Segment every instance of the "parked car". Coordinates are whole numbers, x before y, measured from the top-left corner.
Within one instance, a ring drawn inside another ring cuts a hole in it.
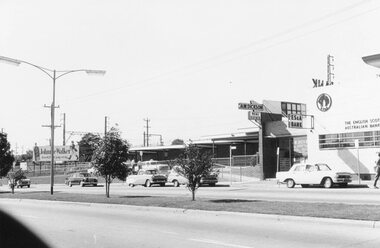
[[[32,181],[24,176],[20,179],[16,180],[15,185],[15,187],[20,188],[26,187],[30,188],[31,182]],[[11,182],[9,179],[8,183],[11,188]]]
[[[173,183],[174,187],[179,187],[180,185],[184,185],[188,184],[188,180],[183,176],[179,173],[179,169],[175,166],[169,173],[168,177],[168,181],[169,183]],[[218,174],[215,172],[213,172],[206,176],[202,176],[200,181],[200,185],[204,185],[215,186],[218,181]]]
[[[82,173],[75,173],[70,177],[66,178],[65,183],[66,184],[71,187],[73,186],[71,185],[77,184],[83,187],[83,186],[88,185],[97,186],[98,182],[98,179],[90,174],[91,173],[84,172],[80,172]]]
[[[285,172],[279,172],[276,174],[276,178],[279,183],[286,183],[288,188],[292,188],[297,184],[303,187],[307,187],[310,185],[321,185],[327,188],[331,188],[335,184],[344,187],[352,181],[352,177],[351,173],[334,170],[330,168],[327,164],[321,163],[314,164],[304,163],[294,164],[289,171]]]
[[[156,169],[159,174],[168,175],[170,170],[169,164],[165,161],[161,161],[150,160],[146,161],[140,162],[136,165],[138,165],[139,169],[146,170],[152,170]]]
[[[132,187],[136,185],[142,185],[146,187],[150,187],[155,184],[157,184],[164,187],[167,181],[167,177],[165,175],[159,174],[157,170],[155,169],[149,169],[147,170],[139,170],[137,174],[135,175],[129,175],[127,178],[126,183],[130,186]]]

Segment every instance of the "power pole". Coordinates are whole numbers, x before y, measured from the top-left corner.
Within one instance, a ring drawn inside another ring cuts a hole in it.
[[[105,123],[104,136],[106,136],[107,132],[107,121],[108,117],[106,115],[105,117]]]
[[[50,106],[46,105],[43,106],[46,108],[50,108],[51,114],[51,124],[49,125],[41,125],[44,127],[49,127],[51,130],[51,143],[50,141],[51,149],[51,169],[50,188],[51,195],[53,195],[54,175],[54,162],[55,164],[54,157],[54,132],[56,127],[61,127],[54,124],[55,118],[55,108],[59,108],[59,106],[55,106],[55,84],[56,76],[56,72],[54,69],[53,80],[53,100],[51,105]]]
[[[334,57],[330,55],[328,55],[327,58],[327,81],[326,85],[333,85],[333,81],[332,80],[334,77],[334,73],[332,72],[334,69],[334,64],[333,66],[334,58]]]
[[[150,126],[149,125],[150,119],[149,120],[148,118],[143,120],[146,121],[146,126],[144,126],[146,129],[146,136],[145,134],[146,138],[146,146],[149,147],[149,130]]]
[[[66,131],[66,115],[64,112],[63,117],[63,146],[67,145],[66,144],[66,135],[65,137]]]
[[[146,144],[146,137],[145,139],[146,135],[144,130],[143,135],[143,144],[144,148]]]

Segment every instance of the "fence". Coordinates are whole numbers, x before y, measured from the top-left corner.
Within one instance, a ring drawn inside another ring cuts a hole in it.
[[[219,174],[219,180],[221,181],[244,182],[249,181],[256,180],[260,178],[259,159],[259,155],[250,155],[242,156],[232,156],[230,160],[230,158],[214,158],[213,161],[218,168]]]
[[[55,164],[54,170],[54,174],[57,175],[64,175],[73,173],[78,172],[87,172],[88,169],[92,167],[90,163],[67,163],[65,164]],[[50,175],[51,168],[50,163],[34,163],[32,164],[28,164],[27,169],[28,170],[24,173],[28,176],[45,176]]]

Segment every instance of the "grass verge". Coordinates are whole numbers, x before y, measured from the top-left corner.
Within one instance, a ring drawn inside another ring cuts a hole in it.
[[[103,195],[85,194],[73,194],[56,192],[53,196],[46,191],[40,191],[38,192],[29,192],[13,194],[9,192],[0,192],[0,198],[27,199],[76,202],[97,203],[118,204],[140,206],[164,207],[199,210],[222,211],[281,215],[303,216],[316,217],[361,220],[380,221],[380,206],[376,205],[340,204],[328,203],[287,202],[279,201],[267,201],[255,200],[233,199],[211,199],[198,197],[194,202],[188,197],[170,197],[139,195],[129,195],[121,196],[117,195],[107,198]]]

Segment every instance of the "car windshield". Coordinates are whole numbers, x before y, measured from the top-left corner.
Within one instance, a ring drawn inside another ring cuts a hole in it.
[[[319,169],[319,171],[330,171],[331,170],[328,166],[327,164],[316,164],[316,167],[320,168]]]
[[[144,173],[147,174],[157,174],[157,171],[155,170],[148,170]]]

